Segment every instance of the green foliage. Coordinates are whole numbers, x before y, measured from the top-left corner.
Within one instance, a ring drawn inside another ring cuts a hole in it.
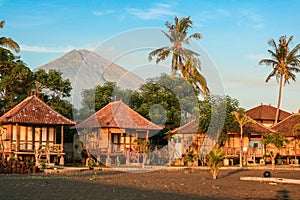
[[[62,98],[69,97],[70,97],[70,93],[72,89],[70,80],[69,79],[63,80],[62,75],[62,73],[51,69],[47,72],[43,69],[38,69],[38,70],[34,72],[34,79],[35,89],[38,90],[37,93],[43,92],[43,93],[48,95],[49,96],[53,96]]]
[[[150,143],[149,140],[143,139],[137,139],[139,140],[135,140],[134,143],[137,143],[136,150],[137,152],[141,152],[140,151],[144,153],[148,153],[149,151],[149,147]]]
[[[0,48],[0,114],[2,115],[16,105],[30,94],[31,83],[33,79],[33,75],[29,68],[21,61],[19,57],[14,56],[10,51],[2,48]]]
[[[189,150],[188,152],[187,150],[187,154],[184,156],[184,160],[187,162],[192,162],[196,161],[197,157],[198,156],[194,155],[194,151],[193,150]]]
[[[139,99],[141,103],[137,110],[141,114],[147,118],[152,120],[161,125],[165,125],[165,131],[172,130],[177,127],[186,123],[199,114],[199,104],[198,99],[196,95],[193,90],[192,86],[182,78],[171,77],[165,74],[161,74],[159,77],[148,79],[147,82],[140,87],[140,95]],[[150,110],[155,108],[156,104],[160,106],[155,113],[155,109],[151,116]]]
[[[99,85],[94,88],[90,89],[83,90],[82,93],[82,107],[79,111],[79,114],[80,113],[78,117],[79,119],[83,119],[94,113],[94,112],[99,110],[115,99],[120,101],[120,99],[127,103],[134,92],[131,90],[123,90],[118,87],[115,82],[106,82],[103,86]],[[130,102],[129,105],[130,107]]]
[[[233,116],[231,112],[240,110],[238,99],[234,99],[229,96],[211,96],[207,98],[200,102],[199,128],[200,133],[207,134],[213,137],[218,137],[219,143],[222,144],[227,138],[227,133],[230,131],[238,131],[238,125]]]
[[[288,143],[289,140],[285,137],[283,136],[278,132],[272,132],[270,133],[266,133],[263,137],[262,144],[268,145],[266,144],[272,144],[279,149],[283,147],[284,145]]]

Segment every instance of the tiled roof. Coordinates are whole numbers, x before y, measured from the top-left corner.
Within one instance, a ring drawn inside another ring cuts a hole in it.
[[[261,135],[266,134],[264,133],[275,132],[269,128],[258,122],[254,123],[256,124],[251,123],[247,123],[243,128],[244,133],[258,134]],[[192,120],[186,124],[173,130],[172,133],[186,134],[190,134],[192,133],[194,134],[198,132],[198,123],[196,120]]]
[[[85,128],[102,127],[121,128],[136,129],[155,130],[159,130],[163,129],[163,127],[155,124],[145,118],[121,101],[116,101],[108,104],[104,107],[83,121],[76,126],[76,128]]]
[[[296,114],[290,115],[289,117],[280,122],[271,128],[275,131],[279,132],[284,136],[293,136],[293,129],[295,125],[300,123],[300,114],[298,113]]]
[[[260,105],[258,106],[253,108],[246,111],[245,110],[245,114],[255,120],[266,120],[275,121],[276,111],[277,108],[274,107],[270,105]],[[285,111],[281,110],[279,112],[279,121],[281,121],[291,115],[292,114]]]
[[[14,123],[35,124],[40,124],[63,125],[73,125],[76,123],[75,122],[63,116],[54,110],[35,95],[32,95],[23,100],[23,101],[6,113],[2,116],[0,118],[0,122],[3,123]]]
[[[243,128],[243,132],[247,134],[254,134],[263,135],[267,133],[274,132],[271,128],[267,127],[262,124],[258,122],[254,123],[249,123],[245,124]]]
[[[195,120],[193,120],[189,122],[182,126],[177,128],[172,131],[173,135],[174,133],[181,134],[191,134],[191,133],[193,134],[198,132],[199,123]]]

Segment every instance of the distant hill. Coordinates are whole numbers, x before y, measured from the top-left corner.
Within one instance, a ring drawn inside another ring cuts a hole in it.
[[[140,84],[144,83],[144,80],[136,75],[117,65],[99,55],[94,52],[86,50],[72,50],[61,57],[50,62],[44,65],[37,68],[41,68],[46,70],[53,69],[57,70],[63,73],[63,77],[70,79],[73,88],[71,101],[77,108],[81,107],[81,91],[84,89],[89,89],[94,87],[97,85],[102,85],[107,81],[116,82],[118,86],[122,88],[126,88],[137,89]]]

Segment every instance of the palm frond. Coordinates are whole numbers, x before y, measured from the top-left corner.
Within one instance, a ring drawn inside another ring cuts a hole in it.
[[[5,23],[5,21],[1,21],[0,24],[0,28],[3,28]]]
[[[268,44],[274,48],[276,50],[277,49],[277,45],[274,39],[270,39],[268,42]]]
[[[13,50],[18,53],[20,50],[20,48],[18,44],[13,40],[11,38],[1,37],[0,40],[0,46],[8,47],[9,48]]]
[[[267,77],[265,81],[266,82],[267,82],[274,76],[278,77],[277,76],[277,71],[275,70],[273,70]]]
[[[162,29],[162,33],[168,38],[171,43],[175,43],[173,42],[175,41],[173,37],[164,31]]]
[[[152,51],[148,54],[148,59],[150,62],[153,58],[154,57],[156,56],[163,51],[164,51],[170,47],[164,46],[166,47],[162,47],[158,49],[156,49]]]
[[[199,33],[195,33],[187,37],[186,38],[184,41],[184,43],[189,44],[190,39],[201,39],[202,37],[203,36]]]
[[[264,64],[265,65],[274,67],[274,66],[278,65],[278,62],[274,60],[270,59],[262,59],[261,61],[260,59],[259,65],[263,65]]]

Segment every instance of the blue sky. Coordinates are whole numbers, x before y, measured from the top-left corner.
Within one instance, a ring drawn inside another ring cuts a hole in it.
[[[193,23],[193,28],[189,33],[198,32],[202,34],[203,38],[195,43],[206,53],[221,77],[226,94],[239,100],[241,106],[247,109],[258,105],[262,103],[276,105],[277,101],[278,85],[274,78],[268,83],[263,82],[272,69],[267,67],[258,65],[259,60],[268,57],[267,50],[270,48],[266,42],[272,37],[277,41],[281,35],[294,36],[292,47],[300,41],[299,11],[300,5],[299,1],[278,1],[199,1],[195,0],[185,1],[103,1],[98,0],[82,1],[75,0],[71,1],[59,0],[55,1],[27,0],[0,0],[0,19],[7,21],[4,29],[0,30],[1,36],[11,37],[21,45],[21,58],[29,67],[33,69],[61,56],[72,49],[84,49],[93,50],[104,42],[113,38],[117,35],[127,31],[152,27],[164,30],[166,21],[173,22],[174,16],[182,17],[190,16]],[[297,112],[300,107],[300,81],[285,86],[282,101],[282,109],[292,112]],[[116,62],[125,68],[131,70],[137,59],[121,59]],[[138,64],[145,62],[148,52],[144,50],[137,54],[145,59]],[[207,63],[202,61],[203,67],[212,67]],[[127,46],[126,40],[119,45]],[[209,81],[212,85],[214,81],[211,76]],[[149,35],[142,36],[147,40]]]

